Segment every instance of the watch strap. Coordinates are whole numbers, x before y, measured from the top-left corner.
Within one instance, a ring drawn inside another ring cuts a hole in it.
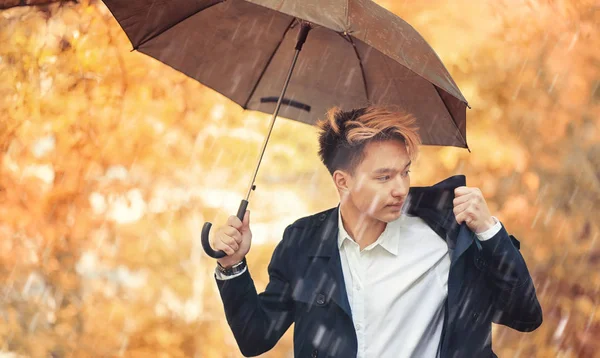
[[[245,256],[241,261],[235,264],[230,267],[226,267],[222,266],[218,261],[217,264],[217,269],[223,274],[227,276],[231,276],[240,273],[245,269],[247,265]]]

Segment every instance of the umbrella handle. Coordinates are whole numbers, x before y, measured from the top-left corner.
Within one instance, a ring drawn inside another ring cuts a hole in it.
[[[203,248],[207,255],[213,258],[218,259],[227,256],[225,252],[221,250],[217,251],[213,250],[209,243],[209,235],[212,225],[210,222],[206,222],[202,228],[201,237],[201,241]],[[238,210],[237,217],[242,222],[249,202],[246,200],[242,200]]]

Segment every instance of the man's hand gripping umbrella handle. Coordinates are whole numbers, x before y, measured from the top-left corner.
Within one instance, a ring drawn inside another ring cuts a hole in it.
[[[226,256],[225,252],[221,250],[217,251],[213,250],[209,243],[209,235],[212,225],[210,222],[206,222],[202,228],[201,237],[201,241],[203,248],[207,255],[213,258],[217,259],[222,258]],[[246,210],[249,202],[246,200],[242,200],[241,202],[236,216],[242,221],[243,221]]]

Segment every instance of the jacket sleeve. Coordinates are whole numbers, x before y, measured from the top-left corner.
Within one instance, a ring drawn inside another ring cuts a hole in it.
[[[526,332],[532,331],[541,325],[543,319],[542,310],[536,295],[536,291],[525,262],[519,250],[520,242],[507,232],[503,225],[499,232],[490,239],[485,241],[480,241],[482,255],[486,263],[495,294],[493,323],[505,325],[519,331]]]
[[[277,246],[268,267],[269,282],[264,292],[258,294],[248,269],[242,275],[226,281],[216,279],[224,307],[226,318],[242,354],[246,356],[256,356],[272,349],[294,320],[294,306],[291,293],[288,264],[290,255],[289,238],[290,226],[284,232],[283,240]]]

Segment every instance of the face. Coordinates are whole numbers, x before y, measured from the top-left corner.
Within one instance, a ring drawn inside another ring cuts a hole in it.
[[[396,139],[366,144],[364,160],[357,166],[353,175],[345,172],[339,172],[337,178],[334,172],[334,179],[340,190],[345,204],[359,215],[364,216],[387,223],[400,217],[403,205],[408,193],[410,185],[409,171],[411,162],[404,144]]]

